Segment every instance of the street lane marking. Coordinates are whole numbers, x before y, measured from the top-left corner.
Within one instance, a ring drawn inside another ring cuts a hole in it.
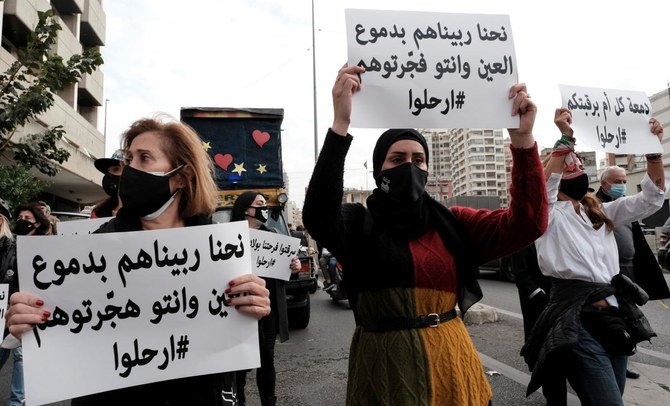
[[[643,354],[662,359],[668,361],[670,361],[670,355],[668,354],[652,350],[637,346],[637,351]]]
[[[522,385],[527,387],[530,380],[530,375],[522,371],[516,369],[482,353],[478,352],[482,363],[488,368],[496,371]],[[567,405],[574,406],[578,406],[581,404],[577,396],[569,392],[567,394]]]
[[[638,346],[637,351],[643,354],[668,361],[670,361],[670,354],[668,354],[661,352],[648,349]],[[523,316],[521,314],[513,312],[498,308],[494,306],[486,305],[494,308],[498,313],[512,317],[522,320]]]
[[[498,312],[502,314],[506,315],[522,320],[523,318],[523,316],[521,314],[494,307],[496,310]]]

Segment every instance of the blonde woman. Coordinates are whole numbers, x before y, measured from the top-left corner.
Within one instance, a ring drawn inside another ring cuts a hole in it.
[[[212,176],[212,165],[197,134],[189,127],[177,121],[162,121],[150,118],[136,120],[124,134],[122,138],[125,162],[119,185],[119,195],[123,204],[114,219],[104,225],[97,231],[102,233],[175,228],[210,224],[216,201],[216,189]],[[226,405],[221,395],[223,390],[229,391],[234,390],[234,373],[222,373],[165,381],[91,395],[72,400],[72,406],[137,404],[148,405]],[[239,311],[259,319],[270,313],[269,293],[263,280],[256,276],[249,274],[234,278],[230,283],[230,294],[240,296],[230,300],[230,304]],[[47,310],[42,300],[34,295],[20,292],[11,297],[12,306],[7,316],[10,331],[17,336],[30,330],[34,325],[44,322],[43,316]]]

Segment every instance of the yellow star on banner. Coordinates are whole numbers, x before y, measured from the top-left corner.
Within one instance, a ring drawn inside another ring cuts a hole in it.
[[[202,145],[203,149],[207,152],[211,149],[211,145],[210,142],[204,142],[203,140]]]
[[[232,171],[233,172],[238,173],[239,176],[241,176],[243,171],[244,173],[246,170],[244,167],[244,162],[240,164],[238,164],[234,163],[235,167]]]
[[[266,172],[267,172],[266,165],[262,164],[259,164],[257,169],[256,170],[262,174]]]

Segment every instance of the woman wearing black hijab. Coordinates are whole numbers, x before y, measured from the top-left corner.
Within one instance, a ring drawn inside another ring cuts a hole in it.
[[[259,320],[259,339],[261,366],[256,371],[256,378],[259,395],[262,406],[274,406],[277,402],[275,390],[276,380],[274,361],[274,351],[276,338],[279,333],[281,343],[287,341],[289,337],[289,332],[285,284],[284,280],[269,278],[263,278],[270,293],[271,313]],[[265,198],[261,193],[254,191],[247,191],[238,196],[231,211],[231,221],[238,221],[247,220],[250,228],[265,231],[272,231],[265,226],[268,219],[269,211]],[[236,371],[237,398],[239,406],[246,405],[245,387],[247,371]],[[294,273],[300,270],[300,262],[297,256],[293,256],[290,267]]]
[[[424,137],[413,129],[391,129],[381,135],[373,152],[373,173],[377,186],[367,201],[367,210],[362,204],[342,204],[344,160],[352,139],[347,133],[350,120],[352,95],[362,87],[359,76],[365,69],[355,66],[345,66],[340,71],[333,89],[334,121],[325,141],[309,185],[303,211],[303,221],[312,236],[334,254],[343,265],[345,282],[357,325],[350,350],[347,405],[485,405],[492,399],[492,393],[476,351],[462,322],[455,314],[456,303],[463,313],[482,296],[476,277],[478,265],[524,247],[540,236],[547,226],[547,205],[542,167],[532,133],[536,109],[526,94],[525,85],[519,84],[510,88],[509,97],[514,98],[512,115],[520,115],[520,129],[509,129],[514,162],[511,208],[491,211],[459,207],[446,208],[431,198],[424,190],[427,179],[428,149]]]

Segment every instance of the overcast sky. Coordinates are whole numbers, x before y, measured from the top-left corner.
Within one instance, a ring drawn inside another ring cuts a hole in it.
[[[290,181],[290,198],[301,205],[314,161],[311,0],[108,0],[103,3],[107,19],[104,55],[105,97],[109,99],[106,128],[108,157],[119,145],[119,136],[128,125],[138,118],[162,112],[178,117],[180,107],[195,106],[285,108],[282,137],[284,166]],[[558,135],[553,123],[553,110],[561,104],[557,84],[644,91],[648,96],[666,89],[670,75],[670,54],[667,50],[668,33],[667,20],[670,7],[659,1],[581,1],[565,0],[560,2],[475,0],[462,1],[438,0],[406,1],[384,0],[315,0],[317,100],[319,144],[332,122],[331,87],[337,71],[346,60],[344,8],[351,8],[497,14],[510,14],[515,44],[519,81],[525,82],[539,109],[534,132],[540,147],[550,146]],[[350,131],[355,139],[346,161],[345,186],[358,188],[373,187],[374,183],[362,166],[365,161],[370,160],[376,136],[384,130],[354,130]]]

